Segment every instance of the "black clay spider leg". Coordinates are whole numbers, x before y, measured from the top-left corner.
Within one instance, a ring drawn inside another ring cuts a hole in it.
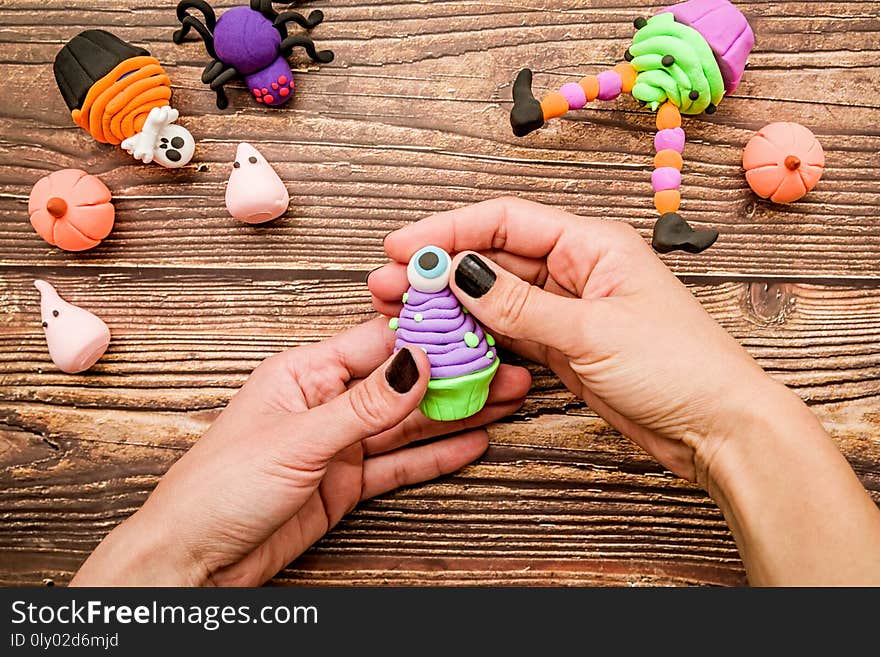
[[[272,22],[277,17],[277,13],[274,9],[270,0],[250,0],[250,6],[251,10],[259,12]]]
[[[250,8],[255,11],[258,11],[271,21],[273,21],[277,18],[278,14],[273,5],[273,0],[250,0]],[[299,0],[279,0],[279,4],[295,4],[299,2]]]
[[[323,11],[315,10],[309,14],[308,19],[298,12],[292,11],[287,11],[280,14],[274,19],[273,24],[281,34],[283,39],[287,37],[287,27],[286,23],[293,22],[308,31],[320,24],[324,19]]]
[[[304,36],[289,36],[283,40],[280,46],[280,53],[286,57],[291,54],[292,50],[296,47],[302,47],[313,61],[321,63],[328,63],[334,60],[334,53],[329,50],[316,51],[314,42],[311,38]]]
[[[214,48],[213,30],[216,26],[216,16],[212,8],[203,0],[182,0],[177,6],[177,16],[181,23],[181,28],[174,32],[172,39],[177,45],[181,44],[192,28],[203,38],[207,52],[213,59],[217,58]],[[187,12],[191,8],[201,11],[205,19],[205,23]]]
[[[215,60],[205,67],[202,77],[202,82],[210,85],[210,88],[215,91],[217,107],[222,110],[227,108],[229,103],[225,92],[224,85],[239,75],[238,71],[233,67],[224,64],[220,60]]]

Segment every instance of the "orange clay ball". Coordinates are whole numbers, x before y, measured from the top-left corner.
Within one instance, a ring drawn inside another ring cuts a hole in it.
[[[681,154],[672,149],[665,149],[656,153],[654,160],[654,168],[672,167],[680,171],[683,165],[683,160]]]
[[[633,66],[628,62],[624,61],[619,63],[612,68],[620,76],[622,83],[621,91],[624,93],[630,93],[635,83],[637,75],[637,72]]]
[[[679,190],[665,190],[654,193],[654,204],[659,214],[664,215],[671,212],[677,212],[679,208],[681,198]]]
[[[564,115],[569,109],[568,101],[560,92],[551,92],[544,97],[540,102],[542,109],[544,119],[547,120]]]
[[[776,203],[788,203],[800,199],[818,183],[823,171],[825,158],[822,147],[812,132],[800,124],[787,122],[771,123],[761,129],[748,143],[743,154],[743,165],[748,183],[755,193]]]
[[[672,102],[667,102],[661,106],[657,113],[656,120],[656,125],[658,130],[677,128],[681,126],[681,117],[679,109]]]
[[[68,251],[83,251],[95,246],[110,233],[114,223],[115,212],[111,201],[111,193],[100,179],[81,170],[67,169],[57,171],[40,179],[33,187],[29,199],[29,211],[31,224],[40,236],[49,244]]]
[[[594,101],[598,97],[599,89],[599,84],[598,77],[594,75],[587,75],[581,79],[578,83],[584,91],[587,101],[590,102]]]

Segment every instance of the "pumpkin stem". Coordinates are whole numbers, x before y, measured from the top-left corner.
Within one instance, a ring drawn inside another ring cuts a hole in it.
[[[66,202],[63,198],[57,197],[52,197],[47,201],[46,208],[51,215],[56,218],[61,218],[66,214],[68,207]]]
[[[789,155],[785,160],[784,163],[787,169],[794,171],[798,169],[801,164],[801,160],[797,157],[793,155]]]

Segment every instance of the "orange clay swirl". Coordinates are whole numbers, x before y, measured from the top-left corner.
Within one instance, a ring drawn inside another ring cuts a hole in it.
[[[102,143],[118,144],[141,131],[151,109],[169,105],[171,94],[170,80],[156,59],[148,56],[138,56],[125,60],[91,87],[81,108],[72,110],[73,121],[92,135],[95,140]]]

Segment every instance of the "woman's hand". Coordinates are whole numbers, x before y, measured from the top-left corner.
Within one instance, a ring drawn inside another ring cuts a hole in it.
[[[399,312],[401,294],[406,290],[405,263],[418,248],[432,243],[455,254],[450,285],[468,310],[499,335],[501,345],[551,368],[570,390],[619,430],[644,448],[672,471],[689,479],[706,479],[701,475],[718,444],[741,421],[741,410],[772,393],[777,397],[785,393],[712,318],[628,224],[583,218],[518,199],[498,199],[434,216],[390,234],[384,242],[388,255],[397,262],[371,274],[369,282],[377,310],[390,315]]]
[[[260,365],[205,435],[167,473],[141,510],[114,530],[85,563],[71,583],[78,585],[257,585],[267,580],[321,537],[361,500],[455,471],[481,455],[487,447],[487,432],[477,428],[510,414],[520,406],[531,382],[526,369],[502,365],[493,382],[486,407],[467,420],[443,423],[428,420],[416,409],[429,381],[429,365],[422,351],[405,349],[389,360],[394,339],[384,320],[377,319],[321,343],[279,353]],[[418,441],[452,434],[457,435],[422,444]]]
[[[717,501],[733,531],[752,584],[880,584],[880,512],[812,413],[793,393],[771,379],[708,314],[628,224],[583,218],[517,199],[498,199],[434,216],[390,234],[385,241],[386,253],[397,262],[371,274],[369,283],[378,311],[396,315],[406,283],[405,262],[420,248],[431,243],[455,254],[450,285],[467,309],[493,331],[503,346],[550,367],[574,393],[586,400],[595,411],[675,473],[700,482]]]

